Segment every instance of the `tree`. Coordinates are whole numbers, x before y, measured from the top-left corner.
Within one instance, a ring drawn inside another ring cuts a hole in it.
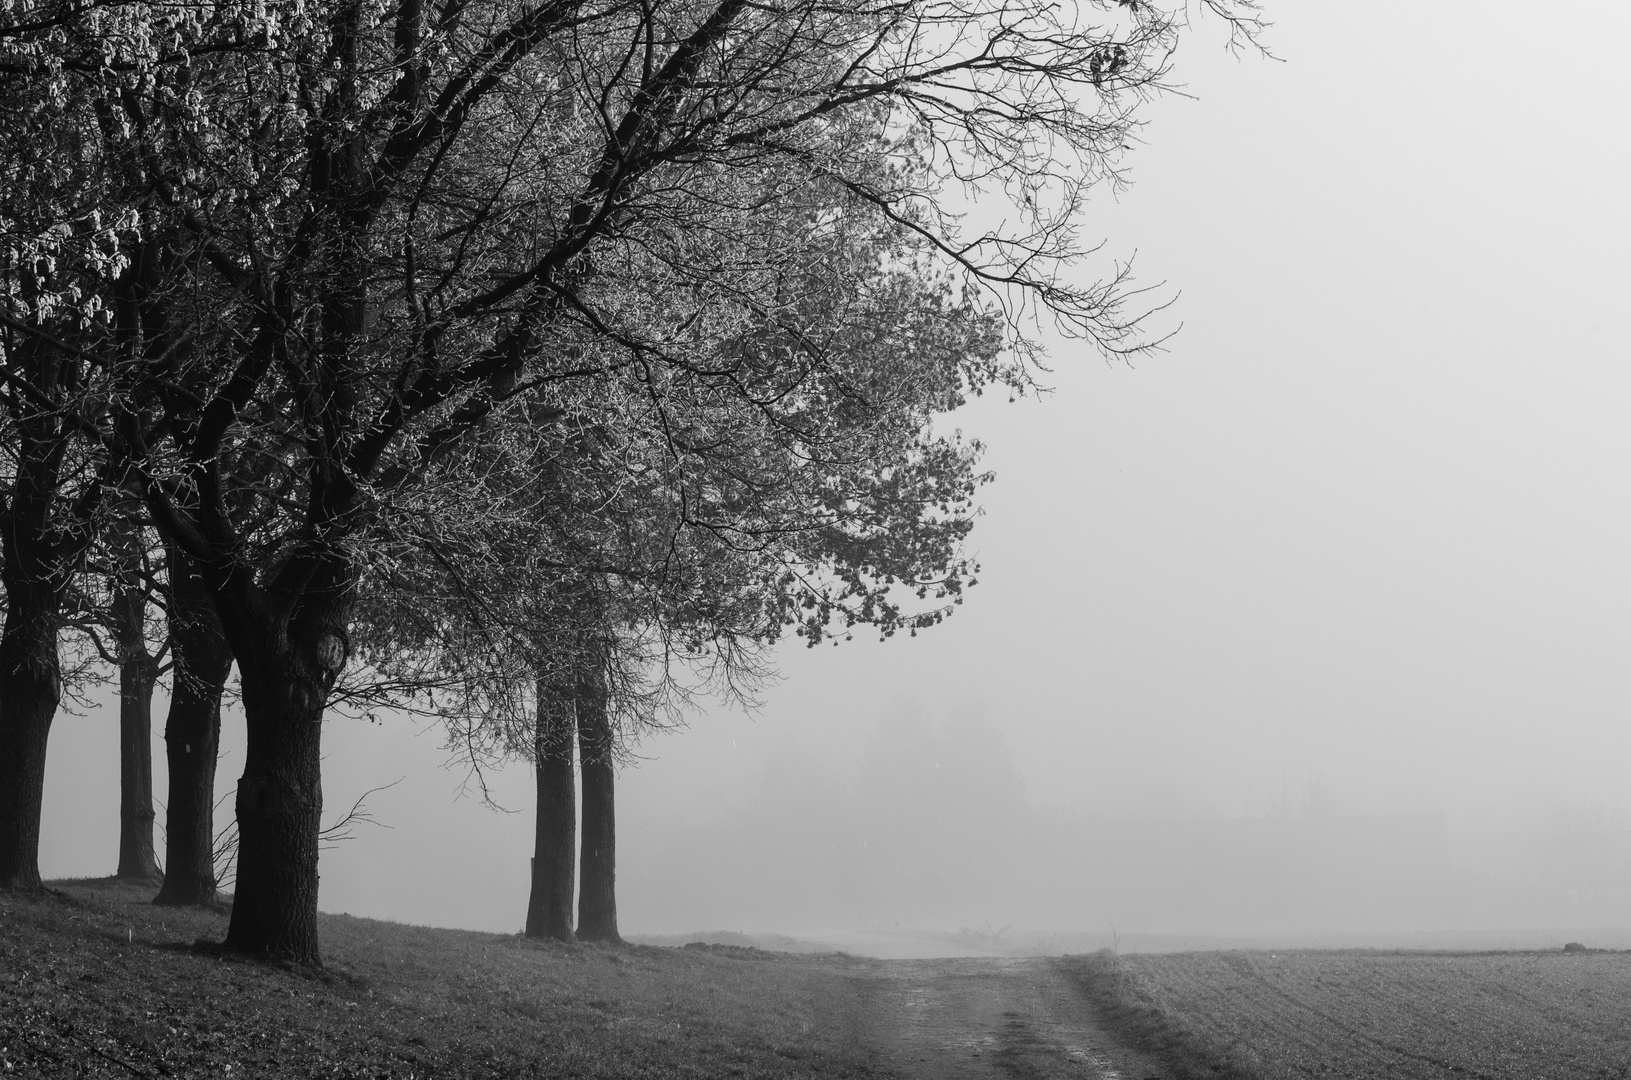
[[[616,903],[616,870],[615,783],[618,745],[610,711],[605,651],[598,649],[580,675],[575,698],[582,796],[579,892],[577,938],[582,941],[620,942]]]
[[[547,678],[538,680],[534,754],[537,794],[535,845],[525,931],[528,937],[547,937],[563,941],[572,941],[576,843],[576,787],[574,781],[575,705],[571,686],[557,688]]]
[[[77,457],[75,434],[51,410],[22,406],[13,433],[9,447],[13,467],[0,509],[0,576],[7,598],[4,632],[0,632],[0,888],[39,888],[38,849],[47,736],[62,695],[63,681],[58,639],[65,617],[64,604],[70,582],[88,547],[93,505],[100,493],[96,467]],[[76,375],[71,364],[58,364],[33,342],[12,339],[4,344],[8,360],[36,377],[32,382],[46,396],[55,398]]]
[[[236,802],[242,847],[228,945],[315,964],[320,714],[352,652],[349,632],[369,533],[385,502],[483,424],[532,423],[536,414],[499,407],[567,391],[642,402],[647,435],[666,437],[671,400],[816,436],[852,397],[800,354],[764,356],[757,383],[693,360],[778,308],[773,268],[713,262],[711,234],[763,226],[813,183],[836,185],[856,208],[920,237],[954,272],[997,291],[1016,320],[1034,302],[1109,351],[1137,347],[1118,271],[1106,285],[1073,286],[1056,271],[1080,251],[1073,237],[1087,189],[1112,175],[1140,92],[1159,81],[1180,29],[1171,15],[1142,2],[1081,5],[1099,23],[1032,0],[787,5],[457,0],[432,15],[412,0],[381,11],[349,0],[319,4],[215,5],[191,20],[144,8],[66,9],[47,30],[11,27],[5,37],[51,55],[50,75],[94,102],[108,160],[127,161],[147,220],[121,227],[119,244],[178,244],[167,282],[136,308],[138,331],[161,330],[169,345],[132,352],[119,380],[105,438],[120,466],[135,469],[156,527],[199,566],[241,673],[250,744]],[[940,196],[947,185],[978,184],[1011,200],[1016,229],[965,234]],[[868,618],[890,599],[861,581],[861,575],[830,590],[785,568],[783,591],[856,602]],[[816,563],[848,539],[841,528],[805,537]],[[690,311],[678,326],[647,318],[654,294]],[[888,472],[857,483],[881,499],[900,481]],[[661,279],[630,277],[628,264],[664,266]],[[907,459],[906,473],[923,476],[938,463]]]
[[[618,735],[652,723],[685,688],[672,678],[672,664],[710,665],[724,686],[751,685],[756,674],[747,661],[791,624],[813,637],[836,617],[842,625],[923,626],[943,616],[943,596],[927,610],[906,612],[886,595],[892,575],[911,574],[919,588],[956,581],[968,571],[958,547],[973,517],[968,502],[978,478],[971,447],[914,476],[897,467],[925,443],[923,430],[934,406],[948,404],[943,381],[905,363],[899,388],[879,374],[871,388],[879,398],[826,436],[819,455],[805,431],[798,451],[740,435],[752,425],[716,416],[709,423],[736,436],[668,446],[649,439],[649,457],[599,422],[560,455],[522,459],[504,471],[485,454],[460,483],[499,520],[535,524],[495,545],[495,531],[478,515],[451,515],[452,522],[475,522],[474,535],[458,536],[458,525],[392,530],[406,545],[397,558],[375,557],[379,572],[364,579],[363,644],[391,687],[465,685],[443,717],[454,723],[455,743],[477,755],[527,753],[538,769],[538,826],[527,933],[570,940],[575,815],[571,743],[576,725],[584,782],[579,937],[616,940],[614,782]],[[867,344],[877,355],[927,353],[930,341],[958,342],[942,356],[955,366],[994,341],[991,319],[972,308],[940,309],[931,285],[891,315],[795,289],[811,319],[805,343],[836,354],[845,330],[884,324],[896,332],[867,331]],[[876,428],[904,403],[914,420],[890,425],[895,443],[886,454]],[[850,481],[895,470],[883,497]],[[538,672],[535,710],[514,699],[529,672]],[[696,436],[698,417],[674,409],[675,429]],[[850,341],[845,365],[866,368],[862,345]],[[824,561],[843,589],[821,588]],[[583,445],[595,440],[617,449],[591,455]],[[772,336],[759,334],[753,348],[767,350]],[[577,472],[563,483],[563,455]],[[642,687],[641,672],[661,673]]]
[[[164,667],[162,648],[156,652],[150,645],[149,608],[154,573],[148,559],[150,547],[146,542],[144,518],[135,506],[115,507],[115,522],[106,530],[110,594],[105,618],[113,640],[111,656],[119,671],[120,765],[120,831],[116,877],[157,881],[160,876],[154,841],[155,812],[151,754],[151,710],[153,693]]]
[[[168,786],[164,879],[155,903],[167,905],[206,905],[215,902],[218,884],[215,857],[214,789],[221,727],[221,700],[233,660],[199,569],[184,555],[172,548],[168,554],[168,605],[172,668],[171,696],[165,731]]]
[[[155,808],[151,756],[151,712],[154,689],[169,666],[164,659],[167,648],[160,623],[152,615],[162,604],[157,597],[160,567],[140,503],[127,495],[103,500],[104,520],[92,524],[97,539],[87,554],[85,573],[77,575],[65,601],[67,621],[96,658],[116,672],[118,684],[120,794],[117,877],[141,881],[158,881],[160,874],[154,843]]]
[[[154,544],[142,507],[128,499],[108,502],[109,520],[98,530],[101,550],[93,552],[85,582],[73,598],[74,624],[102,661],[119,671],[121,801],[118,877],[163,880],[156,904],[207,905],[216,899],[215,775],[220,731],[220,708],[232,659],[198,569],[180,552]],[[168,782],[164,873],[160,874],[153,843],[154,805],[151,766],[151,700],[159,677],[171,673],[170,706],[166,727]],[[149,612],[157,607],[167,615],[163,636]]]
[[[0,633],[0,888],[39,889],[38,848],[47,737],[64,689],[59,643],[70,586],[89,548],[103,488],[102,470],[68,416],[78,401],[85,368],[70,348],[54,345],[42,331],[31,332],[8,318],[0,331],[0,358],[4,359],[6,380],[0,391],[0,453],[4,453],[4,481],[0,491],[0,579],[6,595],[5,627]],[[11,308],[31,309],[37,318],[51,322],[53,279],[16,257],[0,270]]]
[[[0,461],[0,580],[6,588],[5,630],[0,631],[0,887],[39,887],[39,818],[46,765],[46,743],[63,689],[59,640],[69,588],[91,542],[91,526],[101,494],[101,471],[74,419],[86,381],[86,363],[72,340],[96,311],[94,302],[82,304],[87,282],[106,271],[106,232],[94,213],[102,185],[95,159],[86,157],[80,132],[50,121],[61,114],[86,111],[86,95],[9,77],[0,82],[0,109],[8,120],[0,128],[0,360]],[[10,46],[10,34],[0,34],[0,47]]]
[[[0,14],[0,108],[8,120],[0,129],[0,437],[5,463],[0,501],[0,574],[7,591],[6,623],[0,642],[0,887],[39,887],[37,857],[47,735],[63,691],[60,631],[68,617],[69,593],[106,515],[105,494],[122,486],[105,452],[109,406],[143,344],[135,283],[153,276],[129,241],[143,223],[131,200],[122,156],[104,152],[107,89],[58,66],[97,47],[77,32],[99,12],[50,3]],[[121,868],[142,875],[152,867],[150,770],[143,767],[143,711],[151,685],[151,656],[136,656],[146,619],[129,592],[119,607],[120,641],[130,648],[122,696],[123,792]]]
[[[847,407],[818,426],[789,415],[767,424],[762,413],[677,387],[665,400],[664,424],[641,423],[642,403],[610,395],[554,402],[566,438],[475,445],[453,471],[458,488],[511,528],[502,539],[480,514],[457,515],[430,534],[407,513],[394,530],[402,550],[377,556],[364,584],[364,649],[395,685],[441,685],[456,673],[466,684],[452,709],[460,747],[528,754],[538,767],[538,825],[527,933],[570,940],[574,814],[570,739],[577,724],[583,775],[583,829],[579,937],[615,940],[614,707],[628,732],[652,721],[662,696],[638,689],[639,672],[676,663],[709,664],[733,687],[757,674],[742,663],[793,625],[815,642],[833,623],[919,628],[938,620],[970,569],[959,547],[972,519],[978,448],[930,436],[929,420],[984,380],[1000,341],[1000,322],[909,259],[911,233],[833,212],[841,200],[750,231],[754,247],[728,251],[730,265],[779,260],[781,307],[693,360],[759,385],[772,378],[785,353],[800,354],[834,378]],[[539,671],[535,713],[510,699],[532,671]],[[929,607],[908,612],[889,593],[909,580]]]

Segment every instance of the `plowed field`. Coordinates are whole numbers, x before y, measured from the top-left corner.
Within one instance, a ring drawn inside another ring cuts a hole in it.
[[[1577,1080],[1631,1077],[1631,953],[1445,953],[1313,952],[1239,952],[1071,958],[1061,963],[1096,991],[1095,997],[1117,1001],[1123,1022],[1147,1043],[1179,1043],[1196,1055],[1269,1080],[1293,1077],[1484,1078],[1491,1080]]]

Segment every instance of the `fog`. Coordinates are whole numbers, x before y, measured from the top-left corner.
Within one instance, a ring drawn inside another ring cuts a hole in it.
[[[1537,7],[1501,3],[1343,4],[1271,0],[1273,60],[1226,53],[1221,30],[1202,17],[1177,66],[1191,94],[1152,105],[1126,193],[1100,199],[1092,227],[1171,305],[1155,322],[1177,332],[1162,353],[1124,365],[1056,341],[1040,398],[979,401],[951,422],[987,442],[996,476],[972,539],[984,572],[953,619],[917,637],[778,651],[779,679],[753,716],[719,706],[693,715],[686,730],[646,737],[619,779],[619,898],[624,932],[675,933],[724,929],[812,936],[923,929],[981,935],[1370,935],[1407,944],[1430,932],[1534,937],[1631,926],[1631,423],[1631,375],[1623,316],[1631,282],[1624,60],[1631,10],[1602,2],[1570,11],[1581,33],[1560,35]],[[523,921],[531,840],[531,769],[521,764],[483,776],[496,811],[428,727],[332,719],[325,734],[328,817],[379,784],[367,805],[380,824],[323,854],[322,908],[409,921],[515,932]],[[106,709],[59,719],[52,735],[41,870],[48,876],[110,874],[117,849],[117,714]],[[230,718],[222,791],[242,767],[241,718]]]

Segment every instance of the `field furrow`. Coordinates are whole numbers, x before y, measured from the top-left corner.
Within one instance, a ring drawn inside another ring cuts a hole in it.
[[[1265,1078],[1385,1076],[1402,1080],[1608,1080],[1631,1077],[1631,953],[1393,953],[1364,951],[1204,953],[1077,958],[1064,962],[1144,1040],[1185,1045],[1192,1056],[1233,1062],[1243,1074]]]

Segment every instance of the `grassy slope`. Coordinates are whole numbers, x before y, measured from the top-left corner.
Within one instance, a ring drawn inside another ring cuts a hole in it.
[[[68,882],[47,898],[24,898],[0,893],[0,1077],[272,1077],[392,1078],[581,1077],[870,1077],[878,1075],[856,1033],[866,1010],[862,981],[847,976],[869,962],[841,956],[794,957],[742,949],[562,946],[497,935],[412,927],[341,916],[321,917],[326,969],[314,974],[194,948],[196,939],[220,940],[226,916],[212,912],[153,908],[150,890],[107,882]]]

